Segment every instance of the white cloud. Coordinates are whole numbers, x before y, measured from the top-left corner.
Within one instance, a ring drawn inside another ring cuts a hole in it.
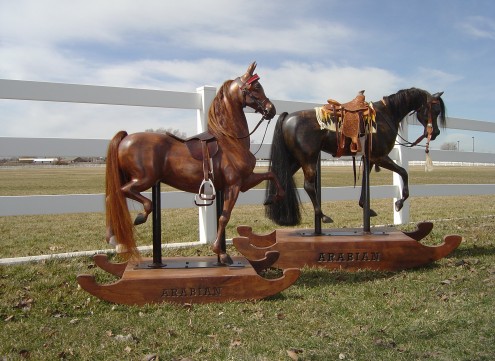
[[[125,63],[104,65],[91,74],[93,77],[91,82],[95,84],[128,87],[157,89],[179,91],[194,91],[199,87],[206,85],[218,87],[226,80],[231,79],[244,74],[250,62],[240,64],[220,59],[208,58],[194,60],[143,60]]]
[[[320,63],[307,63],[285,62],[279,68],[270,70],[266,77],[270,79],[270,84],[265,86],[266,91],[274,94],[279,99],[315,102],[325,102],[329,97],[341,101],[351,100],[360,90],[366,90],[365,94],[368,100],[376,100],[397,91],[402,81],[397,75],[383,69],[367,67],[359,68],[347,66],[328,65]]]
[[[432,93],[438,92],[453,87],[453,85],[457,84],[463,80],[463,77],[460,75],[449,73],[443,70],[439,69],[435,69],[423,67],[419,67],[414,73],[411,77],[410,82],[415,86],[426,90]]]
[[[482,39],[495,39],[495,23],[494,19],[489,18],[482,16],[472,16],[466,18],[464,22],[460,24],[461,29],[467,34],[472,37]]]
[[[330,43],[336,47],[355,35],[353,31],[334,20],[327,22],[315,20],[309,22],[298,18],[300,14],[293,13],[291,22],[285,23],[280,15],[280,6],[262,1],[226,1],[201,2],[190,0],[183,0],[179,2],[122,0],[118,1],[66,1],[48,0],[40,1],[19,0],[3,3],[0,15],[0,32],[5,43],[9,44],[21,42],[35,46],[85,41],[106,44],[119,44],[136,38],[158,44],[172,43],[175,47],[230,51],[279,51],[301,53],[308,51],[318,52],[322,45]]]
[[[205,28],[190,30],[179,31],[176,40],[199,49],[239,52],[260,52],[277,53],[283,56],[289,54],[308,55],[318,56],[328,52],[329,48],[337,53],[346,49],[346,44],[356,39],[357,35],[354,31],[336,22],[323,22],[319,21],[305,22],[296,20],[285,26],[275,28],[268,24],[258,26],[253,28],[239,27],[218,28],[205,26]]]
[[[84,74],[91,71],[91,65],[86,63],[82,60],[70,59],[66,55],[55,49],[47,46],[42,46],[38,47],[34,46],[0,46],[0,73],[0,77],[4,78],[13,79],[49,81],[61,81],[72,82],[80,80],[84,78]]]

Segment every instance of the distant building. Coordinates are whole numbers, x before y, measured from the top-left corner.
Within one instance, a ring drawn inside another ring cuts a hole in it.
[[[24,158],[19,158],[19,162],[21,163],[38,164],[55,164],[60,160],[57,158],[42,158],[26,157],[22,157]]]

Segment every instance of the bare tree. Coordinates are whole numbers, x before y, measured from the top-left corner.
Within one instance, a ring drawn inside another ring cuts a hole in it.
[[[182,138],[186,138],[187,137],[187,133],[185,132],[183,132],[177,129],[169,128],[165,128],[161,127],[156,129],[148,128],[150,129],[145,129],[145,132],[159,133],[163,134],[168,133],[170,133],[174,135]]]
[[[457,143],[455,142],[445,142],[447,143],[443,143],[440,148],[442,150],[446,150],[457,151]]]

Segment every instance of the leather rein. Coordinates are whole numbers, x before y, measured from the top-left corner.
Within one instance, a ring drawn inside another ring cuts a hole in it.
[[[427,142],[425,146],[425,152],[429,154],[429,145],[433,129],[432,108],[432,104],[438,104],[440,100],[436,99],[431,100],[433,101],[428,102],[428,122],[426,128],[427,135],[423,134],[418,137],[414,142],[410,142],[405,139],[398,134],[400,138],[405,142],[403,143],[399,143],[399,145],[407,147],[413,147],[417,145],[425,138],[427,138]],[[414,110],[411,114],[419,112],[418,110]],[[382,98],[382,102],[386,107],[387,105]]]

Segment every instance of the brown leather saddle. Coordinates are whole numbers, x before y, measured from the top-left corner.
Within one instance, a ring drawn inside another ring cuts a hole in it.
[[[195,204],[198,206],[208,206],[212,204],[216,196],[215,188],[212,180],[213,178],[213,158],[217,153],[219,149],[218,142],[214,135],[208,132],[205,132],[183,139],[171,133],[167,132],[167,135],[185,144],[191,155],[194,159],[202,161],[203,165],[203,180],[200,186],[198,193],[195,197]]]
[[[336,122],[337,134],[339,140],[338,143],[339,144],[338,153],[342,153],[345,145],[345,136],[351,139],[350,151],[353,153],[362,152],[361,145],[359,141],[359,137],[361,134],[365,134],[366,130],[375,119],[375,111],[371,103],[365,101],[364,91],[362,89],[354,99],[349,102],[342,104],[332,99],[327,100],[328,104],[323,106],[324,111],[330,113],[331,118]]]

